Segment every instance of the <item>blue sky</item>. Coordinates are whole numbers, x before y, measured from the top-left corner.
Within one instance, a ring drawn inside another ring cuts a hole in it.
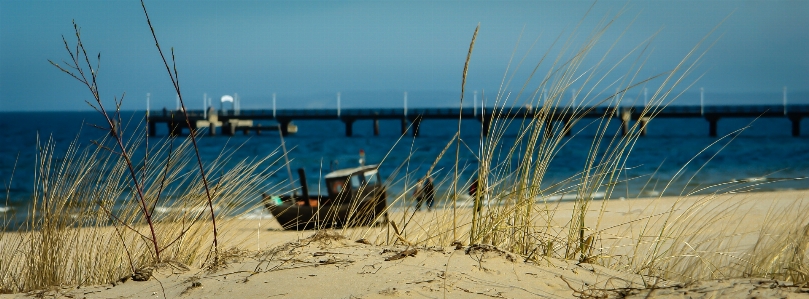
[[[342,107],[402,107],[402,93],[407,90],[410,107],[457,106],[464,60],[475,25],[481,26],[470,67],[466,89],[495,94],[518,41],[516,61],[537,41],[510,88],[516,90],[526,80],[524,76],[545,52],[554,56],[563,49],[554,40],[572,37],[574,49],[604,19],[610,20],[621,12],[586,63],[595,61],[619,37],[608,63],[655,35],[642,75],[649,75],[670,69],[718,24],[718,29],[708,40],[715,43],[695,69],[689,83],[704,75],[696,84],[723,101],[734,98],[729,93],[764,94],[762,101],[779,100],[783,86],[789,86],[791,100],[803,101],[809,90],[809,1],[601,1],[592,6],[590,1],[151,1],[145,1],[162,47],[175,49],[183,94],[191,110],[201,108],[203,92],[214,98],[238,92],[244,108],[270,108],[272,92],[277,94],[279,108],[335,107],[335,92],[341,92]],[[22,1],[0,0],[0,111],[88,110],[89,93],[76,82],[49,65],[48,60],[60,61],[67,58],[60,35],[73,44],[72,19],[81,27],[84,44],[91,53],[101,53],[100,92],[107,101],[126,92],[125,109],[144,109],[146,93],[151,93],[152,108],[175,107],[174,93],[151,38],[139,1]]]

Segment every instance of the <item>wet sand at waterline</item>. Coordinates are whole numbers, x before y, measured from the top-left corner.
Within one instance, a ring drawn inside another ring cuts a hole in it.
[[[597,235],[592,254],[603,260],[584,262],[546,257],[530,259],[501,249],[509,246],[468,246],[471,208],[456,209],[457,230],[452,231],[453,211],[449,209],[417,212],[412,218],[401,210],[389,215],[403,233],[399,238],[390,226],[369,227],[315,231],[283,231],[275,220],[235,220],[222,234],[233,240],[241,240],[239,250],[230,250],[223,254],[228,263],[212,271],[189,266],[168,264],[156,267],[153,279],[144,282],[130,281],[110,285],[55,288],[41,292],[2,295],[0,298],[50,296],[60,298],[277,298],[562,298],[610,296],[684,298],[739,297],[774,298],[809,298],[808,289],[793,286],[788,282],[759,278],[726,277],[685,282],[632,274],[628,255],[636,256],[635,262],[654,255],[654,238],[661,238],[693,247],[693,255],[707,260],[719,254],[744,260],[744,253],[755,247],[762,233],[784,232],[783,239],[791,231],[807,225],[809,206],[809,191],[781,191],[712,196],[668,197],[625,200],[591,201],[585,220],[585,235]],[[549,239],[564,240],[575,202],[551,202],[533,205],[536,227]],[[450,245],[454,238],[461,240],[463,245]]]

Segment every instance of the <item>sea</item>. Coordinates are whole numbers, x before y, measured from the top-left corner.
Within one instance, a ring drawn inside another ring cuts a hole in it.
[[[624,166],[614,179],[618,184],[610,197],[621,199],[664,195],[701,194],[716,192],[751,192],[780,190],[809,189],[809,120],[801,124],[802,137],[791,136],[789,119],[783,118],[728,118],[719,120],[718,137],[708,137],[708,122],[703,119],[688,119],[653,119],[648,126],[647,135],[639,138],[629,152]],[[389,199],[400,196],[434,164],[433,176],[437,179],[438,195],[453,188],[447,178],[453,178],[456,164],[455,142],[438,161],[439,156],[458,131],[458,120],[428,120],[421,121],[420,136],[402,135],[399,120],[379,120],[379,136],[374,136],[372,120],[360,120],[353,124],[353,136],[345,137],[345,124],[338,120],[307,120],[293,121],[299,131],[284,138],[291,169],[296,181],[298,168],[304,168],[307,174],[309,190],[326,190],[321,177],[333,169],[359,166],[362,150],[366,164],[381,163],[380,173],[389,185]],[[82,147],[94,147],[93,141],[108,133],[93,127],[105,123],[98,113],[92,112],[1,112],[0,120],[0,182],[5,200],[0,202],[0,213],[24,214],[32,199],[38,142],[52,138],[55,144],[57,158],[74,140]],[[549,187],[575,176],[582,171],[597,133],[596,125],[586,125],[586,120],[573,127],[574,136],[564,139],[542,180],[542,187]],[[234,136],[204,136],[198,141],[203,162],[211,162],[224,148],[235,149],[231,162],[269,155],[280,148],[281,140],[277,130],[244,136],[240,131]],[[481,124],[477,120],[465,119],[460,124],[461,144],[457,162],[461,171],[459,182],[468,182],[477,167],[481,141]],[[515,122],[506,131],[500,143],[504,146],[495,162],[506,165],[505,159],[521,159],[521,154],[508,156],[503,154],[517,139],[520,133],[519,124]],[[267,187],[284,185],[290,178],[281,158],[277,161],[278,171],[268,178]],[[131,121],[134,128],[143,118],[143,112],[122,112],[124,122]],[[151,140],[167,138],[168,129],[160,124]],[[609,125],[607,140],[619,132],[618,120]],[[397,205],[408,205],[407,201],[398,201]]]

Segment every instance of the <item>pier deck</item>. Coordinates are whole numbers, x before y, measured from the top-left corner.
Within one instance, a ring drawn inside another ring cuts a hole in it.
[[[418,136],[422,119],[456,119],[460,116],[465,119],[476,119],[484,124],[484,135],[488,132],[488,126],[493,119],[527,119],[537,117],[543,112],[539,109],[532,109],[521,107],[511,109],[437,108],[412,108],[408,109],[380,108],[348,109],[284,109],[270,110],[262,109],[234,111],[217,111],[216,116],[222,124],[224,135],[231,135],[237,130],[244,130],[244,128],[229,127],[228,123],[239,123],[235,120],[272,120],[277,121],[282,134],[286,136],[289,132],[289,124],[294,120],[326,120],[335,119],[345,122],[345,136],[353,136],[353,123],[358,120],[373,120],[374,136],[379,134],[378,120],[399,120],[401,124],[401,134],[407,133],[408,127],[412,127],[412,136]],[[623,134],[627,133],[631,121],[641,122],[641,134],[645,134],[645,123],[651,115],[655,118],[705,118],[708,122],[709,136],[717,136],[717,122],[723,118],[754,117],[784,117],[791,121],[791,135],[800,137],[800,122],[802,118],[809,117],[809,105],[723,105],[721,106],[669,106],[652,113],[643,113],[643,107],[621,107],[617,108],[604,106],[588,107],[579,107],[574,113],[567,107],[558,107],[548,119],[550,127],[556,122],[563,122],[566,135],[575,119],[590,118],[613,117],[621,121]],[[162,110],[149,112],[148,117],[150,136],[154,136],[157,123],[164,123],[168,126],[170,134],[178,136],[186,125],[182,115],[173,111]],[[187,110],[193,128],[197,122],[207,120],[203,110]]]

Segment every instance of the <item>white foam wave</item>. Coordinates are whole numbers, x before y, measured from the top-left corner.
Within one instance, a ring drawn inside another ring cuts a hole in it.
[[[239,219],[251,220],[255,220],[272,219],[274,218],[272,214],[267,211],[266,210],[266,209],[261,208],[259,209],[255,209],[251,211],[240,216],[239,215]]]

